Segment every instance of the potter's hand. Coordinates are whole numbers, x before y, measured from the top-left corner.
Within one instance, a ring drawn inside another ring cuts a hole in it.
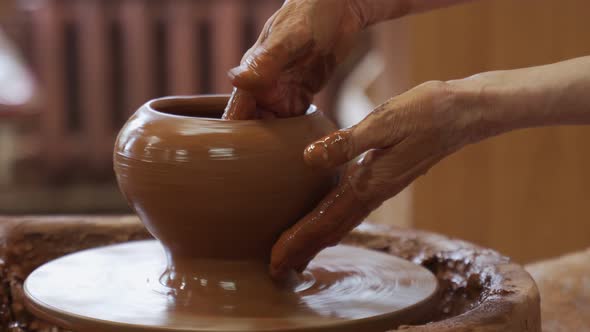
[[[310,145],[303,154],[306,162],[315,167],[333,167],[351,160],[367,151],[361,159],[349,166],[339,184],[314,210],[281,236],[273,248],[271,259],[271,274],[278,279],[291,268],[302,271],[313,257],[322,249],[336,244],[374,209],[387,199],[395,195],[444,157],[467,143],[472,115],[456,107],[454,94],[448,84],[441,82],[428,82],[382,104],[361,122],[353,127],[338,131]]]
[[[326,83],[336,67],[346,56],[357,33],[365,27],[382,21],[400,17],[408,14],[430,10],[470,0],[449,0],[439,1],[417,0],[286,0],[283,5],[268,21],[254,46],[244,55],[240,66],[230,71],[230,76],[235,87],[231,100],[224,114],[223,119],[249,119],[263,117],[256,107],[279,117],[289,117],[304,114],[311,102],[313,97]]]
[[[230,76],[235,87],[232,99],[224,115],[225,119],[247,119],[261,117],[256,112],[255,107],[268,111],[279,117],[289,117],[303,114],[309,106],[313,97],[325,84],[337,65],[346,55],[355,35],[366,24],[358,13],[357,0],[287,0],[279,10],[269,19],[256,43],[244,56],[240,66],[230,70]]]
[[[320,250],[337,243],[383,201],[395,195],[444,157],[465,145],[511,130],[540,126],[572,124],[590,124],[590,64],[590,57],[584,57],[550,65],[507,71],[490,72],[455,81],[443,82],[428,82],[386,102],[355,126],[332,134],[310,145],[303,154],[307,162],[314,167],[333,167],[346,162],[366,152],[361,160],[350,165],[340,183],[314,210],[281,236],[273,248],[271,259],[271,272],[274,277],[280,277],[291,268],[301,271]]]

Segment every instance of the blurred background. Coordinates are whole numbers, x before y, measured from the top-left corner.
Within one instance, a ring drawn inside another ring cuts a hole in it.
[[[177,94],[228,93],[231,89],[225,72],[238,63],[244,51],[254,42],[264,23],[281,4],[281,0],[0,0],[0,214],[117,214],[131,212],[116,187],[111,161],[113,141],[120,127],[139,105],[154,97]],[[429,173],[369,217],[375,222],[430,230],[472,241],[498,250],[522,263],[590,246],[590,129],[576,126],[519,131],[466,148],[437,165]],[[357,48],[315,102],[342,126],[352,125],[386,99],[424,81],[460,78],[484,71],[538,65],[590,54],[590,2],[583,0],[486,0],[377,25],[361,36]]]

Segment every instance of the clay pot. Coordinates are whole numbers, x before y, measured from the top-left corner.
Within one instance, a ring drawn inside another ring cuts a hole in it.
[[[422,319],[437,299],[438,282],[431,272],[409,261],[350,246],[337,246],[319,253],[301,274],[293,272],[282,280],[272,280],[268,272],[268,263],[271,249],[280,234],[314,208],[336,183],[336,171],[308,167],[303,160],[303,151],[308,144],[334,131],[335,127],[323,114],[312,106],[305,115],[296,118],[228,121],[219,119],[229,96],[167,97],[148,102],[131,117],[119,134],[115,145],[114,166],[121,190],[150,233],[159,239],[164,248],[156,241],[143,241],[86,251],[61,258],[34,271],[23,286],[32,312],[74,331],[136,332],[177,331],[211,332],[216,331],[320,331],[327,332],[380,331]]]
[[[150,233],[162,242],[168,253],[170,265],[180,265],[188,259],[211,259],[268,261],[271,247],[281,233],[312,209],[334,184],[336,179],[336,172],[310,168],[303,161],[303,151],[308,144],[336,129],[334,124],[312,105],[306,115],[294,118],[238,121],[220,120],[229,96],[195,96],[191,97],[171,97],[153,100],[145,104],[128,120],[117,138],[114,155],[114,167],[121,190]]]

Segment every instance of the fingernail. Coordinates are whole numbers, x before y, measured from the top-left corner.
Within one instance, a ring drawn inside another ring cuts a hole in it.
[[[340,130],[320,140],[313,143],[307,147],[304,153],[304,159],[310,166],[327,168],[336,166],[348,161],[349,139],[350,134],[348,130]]]
[[[323,141],[318,141],[308,146],[305,150],[304,155],[304,159],[307,164],[313,167],[327,167],[329,159],[328,152],[325,145]]]

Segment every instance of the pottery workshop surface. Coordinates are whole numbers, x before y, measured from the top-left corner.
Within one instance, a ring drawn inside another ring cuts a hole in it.
[[[434,234],[410,230],[383,228],[366,224],[355,230],[344,243],[387,253],[419,263],[435,273],[441,286],[443,301],[433,310],[430,323],[403,327],[410,331],[469,331],[486,330],[521,331],[523,326],[528,326],[530,331],[538,331],[540,326],[538,306],[539,294],[530,276],[519,266],[491,250],[481,248],[465,242],[453,240]],[[44,263],[61,256],[84,249],[150,237],[135,216],[119,217],[108,216],[100,217],[73,216],[69,217],[0,217],[0,233],[2,237],[2,303],[2,315],[7,326],[17,327],[16,331],[32,331],[51,326],[27,312],[23,305],[22,282],[30,272]]]

